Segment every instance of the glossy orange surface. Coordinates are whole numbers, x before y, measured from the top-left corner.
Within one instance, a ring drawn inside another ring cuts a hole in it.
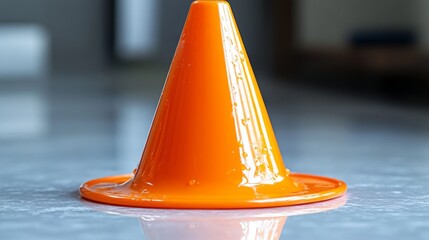
[[[140,164],[134,175],[111,177],[90,181],[81,187],[82,197],[95,201],[110,204],[143,207],[176,208],[247,208],[279,206],[306,203],[330,199],[342,195],[346,190],[346,184],[336,180],[308,175],[292,174],[285,167],[268,115],[230,7],[226,1],[195,1],[192,5],[170,69]]]

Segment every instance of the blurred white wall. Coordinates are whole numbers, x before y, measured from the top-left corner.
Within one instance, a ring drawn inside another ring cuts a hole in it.
[[[0,27],[0,78],[12,78],[16,79],[22,77],[27,77],[33,79],[36,77],[45,75],[48,70],[48,49],[49,41],[47,33],[42,28],[37,25],[21,24],[2,24]]]
[[[48,74],[49,70],[49,37],[46,31],[41,27],[37,25],[13,24],[0,25],[0,139],[12,139],[19,138],[38,137],[46,133],[48,129],[47,104],[44,87],[45,78]]]
[[[117,31],[116,34],[116,52],[118,56],[126,60],[138,60],[150,58],[157,52],[159,38],[158,34],[159,22],[160,19],[159,14],[159,0],[119,0],[117,3],[116,15],[117,13],[116,26]]]

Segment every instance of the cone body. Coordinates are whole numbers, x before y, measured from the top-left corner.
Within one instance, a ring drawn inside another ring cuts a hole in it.
[[[330,199],[342,195],[346,190],[346,185],[338,180],[315,176],[299,174],[292,174],[285,168],[275,136],[252,69],[229,4],[225,1],[195,1],[192,5],[175,54],[140,163],[134,175],[115,176],[89,181],[81,187],[81,195],[90,200],[111,204],[142,207],[181,208],[248,208],[293,205]]]
[[[228,3],[213,1],[202,1],[193,3],[174,58],[138,170],[132,184],[133,190],[183,195],[184,191],[189,195],[237,199],[237,194],[245,194],[252,198],[259,196],[271,197],[289,190],[294,191],[297,187],[288,177],[262,98]]]

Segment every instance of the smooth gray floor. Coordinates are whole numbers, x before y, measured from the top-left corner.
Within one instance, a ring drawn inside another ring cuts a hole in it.
[[[79,185],[85,181],[99,177],[130,172],[137,165],[162,83],[152,84],[138,89],[139,84],[130,80],[128,86],[124,83],[118,92],[112,93],[110,87],[103,88],[97,81],[104,82],[100,76],[68,77],[51,91],[51,133],[40,139],[2,141],[0,145],[0,239],[178,239],[182,236],[200,236],[197,231],[206,230],[208,237],[213,237],[230,217],[226,215],[214,215],[213,221],[206,218],[211,214],[206,212],[204,220],[188,218],[185,223],[160,220],[155,217],[146,216],[142,219],[103,212],[81,202],[78,192]],[[287,217],[280,239],[429,239],[429,112],[424,110],[399,108],[370,101],[351,100],[344,96],[336,96],[270,83],[261,82],[263,93],[287,167],[293,171],[323,175],[343,179],[349,186],[346,204],[338,209],[325,212]],[[243,213],[243,217],[237,225],[231,224],[229,230],[238,234],[222,239],[256,239],[255,231],[262,228],[267,237],[258,239],[269,239],[270,230],[280,226],[283,219],[271,217],[269,209],[262,222],[251,212]]]

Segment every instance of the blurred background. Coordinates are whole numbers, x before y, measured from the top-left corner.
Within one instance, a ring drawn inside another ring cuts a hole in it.
[[[419,231],[421,239],[427,239],[429,226],[423,213],[428,212],[429,116],[429,0],[271,0],[230,0],[275,130],[287,166],[294,171],[333,176],[344,180],[350,185],[349,204],[326,221],[308,217],[301,221],[288,221],[288,236],[305,239],[312,234],[329,239],[342,239],[352,233],[361,234],[355,236],[389,236],[404,239]],[[93,221],[78,201],[77,189],[81,183],[93,178],[130,172],[138,164],[151,122],[191,1],[162,0],[0,0],[0,181],[0,220],[0,231],[5,239],[39,233],[42,239],[55,233],[46,226],[53,226],[72,236],[96,233],[105,238],[118,236],[129,227],[140,233],[138,222],[133,227],[110,220],[109,230],[104,224],[109,220],[103,216]],[[402,224],[404,219],[422,220],[417,223]],[[27,216],[38,216],[37,224]],[[12,223],[21,223],[21,229]],[[414,188],[407,188],[418,181]],[[426,195],[413,199],[417,194]],[[410,196],[404,203],[403,196]],[[405,204],[397,208],[395,204]]]
[[[0,154],[48,150],[52,145],[72,151],[91,143],[87,151],[136,159],[141,151],[150,122],[191,1],[157,0],[63,0],[59,1],[39,0],[3,0],[0,4],[0,142]],[[298,113],[319,111],[322,116],[332,111],[343,113],[355,105],[364,109],[378,105],[384,110],[397,113],[401,109],[425,114],[429,101],[428,87],[429,35],[429,5],[427,1],[383,0],[376,1],[334,0],[269,1],[253,0],[244,1],[230,0],[251,60],[268,105],[278,103],[278,108],[272,108],[273,114],[279,111],[289,113],[293,119]],[[86,135],[83,141],[72,141],[80,134]],[[390,117],[380,113],[379,120]],[[287,118],[278,120],[279,127]],[[60,136],[61,141],[49,141]],[[337,106],[340,101],[344,109]]]

